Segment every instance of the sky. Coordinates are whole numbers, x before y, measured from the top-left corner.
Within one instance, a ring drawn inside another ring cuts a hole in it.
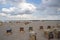
[[[60,20],[60,0],[0,0],[0,20],[4,20],[2,21],[9,20]]]

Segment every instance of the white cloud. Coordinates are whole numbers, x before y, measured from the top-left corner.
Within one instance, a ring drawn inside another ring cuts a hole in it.
[[[9,9],[7,8],[2,8],[2,12],[9,13],[14,12],[16,8],[14,7],[10,7]]]
[[[60,7],[60,0],[42,0],[42,4],[46,5],[44,6],[53,7]]]
[[[6,4],[6,0],[0,0],[0,4]]]
[[[37,8],[33,5],[29,3],[22,2],[22,3],[17,4],[17,6],[8,8],[2,8],[2,12],[13,15],[24,14],[29,14],[33,13],[36,9]]]
[[[2,13],[0,14],[3,21],[4,20],[19,20],[19,19],[22,20],[20,19],[24,20],[31,19],[36,19],[35,16],[31,15],[36,9],[36,8],[33,4],[29,3],[26,3],[26,0],[1,0],[0,2],[4,2],[3,1],[7,4],[8,3],[13,5],[13,7],[7,8],[2,8]],[[16,5],[16,6],[15,7],[15,5]],[[21,14],[22,14],[22,15],[21,16]],[[5,19],[5,18],[6,18],[7,19]]]
[[[33,19],[36,20],[37,18],[37,17],[30,14],[30,15],[29,14],[23,14],[23,15],[9,15],[10,14],[0,13],[0,17],[2,17],[0,18],[1,20],[31,20]],[[2,18],[2,19],[1,18]]]
[[[0,13],[0,16],[6,16],[6,14],[4,13]]]
[[[60,11],[58,11],[60,8],[60,0],[42,0],[41,4],[40,5],[40,9],[38,8],[40,10],[38,10],[41,14],[45,15],[49,15],[55,17],[53,15],[57,16],[60,15]],[[48,19],[49,19],[49,18],[48,17]]]
[[[15,4],[16,2],[16,4],[21,2],[25,2],[27,0],[0,0],[0,4],[8,4],[6,3]]]
[[[41,2],[39,7],[37,7],[30,3],[27,3],[26,0],[7,0],[9,1],[6,0],[3,2],[8,3],[9,3],[13,5],[13,7],[8,8],[4,8],[2,9],[2,13],[0,15],[3,15],[1,17],[5,16],[3,19],[5,18],[13,20],[22,20],[20,19],[25,20],[23,19],[28,20],[26,19],[30,20],[28,19],[32,20],[30,19],[37,20],[60,20],[59,16],[60,18],[60,0],[42,0],[42,2]],[[35,10],[38,8],[40,10]],[[2,2],[4,1],[2,0],[1,0]],[[21,14],[22,14],[22,15],[21,16]],[[38,15],[37,16],[37,14],[38,14]]]
[[[34,16],[25,14],[23,15],[17,15],[13,16],[9,16],[8,15],[9,19],[16,20],[26,20],[34,18]]]
[[[54,15],[52,16],[52,15],[44,15],[43,17],[41,14],[39,17],[38,16],[35,16],[31,14],[29,15],[29,14],[23,14],[23,15],[9,15],[10,14],[0,13],[0,17],[2,17],[0,18],[1,20],[51,20],[52,19],[52,20],[57,20],[57,19],[60,20],[59,17],[60,17],[60,15],[57,16],[55,16]],[[2,18],[2,19],[1,18]]]
[[[22,10],[24,10],[35,11],[36,9],[37,8],[33,5],[29,3],[21,3],[17,6]]]

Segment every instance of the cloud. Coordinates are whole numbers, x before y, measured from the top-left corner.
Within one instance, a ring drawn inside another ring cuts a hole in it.
[[[3,20],[52,20],[50,19],[54,20],[58,20],[57,19],[60,20],[60,19],[59,19],[60,15],[56,16],[52,15],[54,16],[48,15],[43,15],[45,16],[40,15],[39,17],[37,16],[35,16],[31,14],[29,16],[29,14],[17,15],[12,16],[14,15],[8,15],[4,13],[1,14],[0,12],[0,16],[1,18],[0,19]]]
[[[9,19],[16,20],[28,20],[35,19],[35,17],[31,15],[26,14],[22,14],[24,15],[21,15],[9,16]]]
[[[42,4],[43,4],[49,7],[60,7],[60,0],[42,0]]]
[[[0,13],[0,17],[2,17],[0,19],[4,21],[5,20],[32,20],[32,19],[36,20],[37,18],[37,17],[30,14],[31,15],[27,14],[19,15],[13,15],[15,16],[3,13]]]
[[[9,13],[14,12],[15,8],[16,7],[10,7],[9,9],[7,8],[2,8],[2,12]]]
[[[6,8],[2,8],[2,13],[0,15],[2,15],[1,18],[3,17],[3,20],[5,18],[9,20],[9,19],[12,20],[22,20],[20,19],[25,20],[60,20],[59,16],[60,18],[60,0],[42,0],[42,1],[38,7],[33,4],[25,2],[28,0],[1,0],[0,2],[3,3],[7,4],[8,3],[12,5],[12,7]],[[5,17],[4,18],[4,16],[5,16]]]
[[[11,3],[9,4],[13,3],[12,4],[16,3],[16,4],[20,2],[25,2],[27,0],[0,0],[0,4],[4,4]]]
[[[6,16],[6,14],[4,13],[0,13],[0,16]]]
[[[36,10],[36,8],[33,4],[27,3],[21,3],[17,6],[21,9],[24,10],[28,10],[32,11]]]
[[[36,7],[32,4],[23,2],[18,4],[16,5],[18,6],[7,8],[2,8],[2,12],[13,15],[24,14],[29,14],[33,13],[36,9]]]
[[[39,8],[38,6],[37,12],[39,15],[38,19],[39,18],[41,18],[40,21],[41,19],[44,20],[60,20],[59,16],[60,18],[60,0],[42,0],[42,3],[41,1]]]
[[[41,5],[40,3],[40,8],[37,9],[39,10],[41,14],[46,15],[46,14],[51,15],[60,15],[59,11],[60,13],[59,8],[60,10],[60,0],[42,0]]]
[[[0,2],[3,4],[8,4],[6,3],[13,5],[12,7],[6,8],[2,8],[2,10],[0,14],[0,19],[3,20],[23,20],[32,19],[36,19],[35,16],[31,15],[36,9],[36,8],[33,4],[25,2],[27,1],[25,0],[1,0]]]
[[[6,0],[0,0],[0,4],[5,4],[6,2]]]

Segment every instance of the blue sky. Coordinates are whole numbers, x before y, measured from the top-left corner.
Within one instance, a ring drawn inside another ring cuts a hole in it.
[[[41,0],[27,0],[28,3],[32,3],[37,4],[37,5],[41,3]]]
[[[0,20],[60,20],[60,17],[59,19],[60,15],[60,0],[0,0]]]
[[[41,2],[41,0],[27,0],[28,3],[31,3],[35,5],[39,5]],[[6,4],[0,4],[0,9],[5,8],[3,7],[8,8],[12,6],[8,3]]]
[[[0,4],[0,10],[3,8],[8,8],[12,6],[8,3],[9,4]]]
[[[33,4],[36,6],[38,6],[41,2],[41,0],[27,0],[26,2]],[[1,12],[2,8],[8,8],[12,6],[10,3],[6,3],[8,4],[0,4],[0,10]]]

